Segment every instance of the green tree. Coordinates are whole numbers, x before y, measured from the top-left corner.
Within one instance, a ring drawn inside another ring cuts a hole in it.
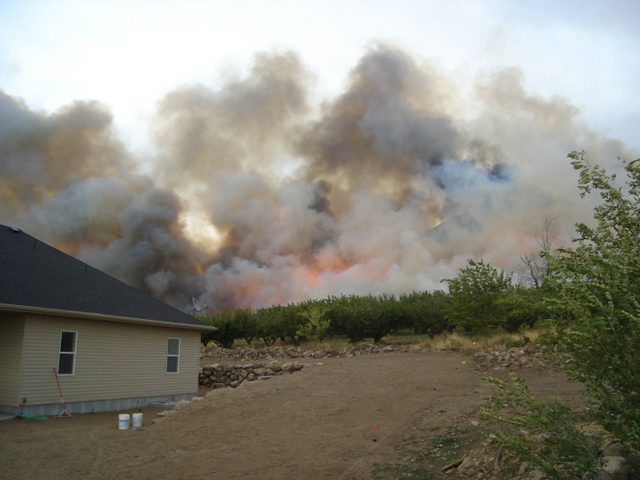
[[[326,310],[318,304],[313,304],[307,305],[298,312],[301,318],[307,320],[301,322],[298,326],[297,334],[302,337],[315,337],[318,343],[322,343],[327,336],[331,321],[325,317]]]
[[[439,290],[432,292],[416,292],[400,296],[401,306],[404,313],[406,326],[410,326],[417,333],[428,334],[431,339],[449,329],[449,324],[446,318],[450,305],[451,298],[449,294]]]
[[[299,326],[304,317],[300,315],[302,308],[300,304],[291,303],[280,308],[281,334],[280,336],[283,341],[288,337],[297,347],[303,339],[304,340],[305,336],[299,332]]]
[[[597,407],[596,412],[604,427],[628,443],[635,451],[640,451],[640,159],[624,163],[626,178],[623,185],[618,185],[615,175],[609,175],[601,166],[589,164],[584,152],[573,152],[570,156],[574,168],[579,171],[579,186],[582,197],[593,192],[599,194],[602,203],[594,209],[595,225],[577,224],[578,237],[576,249],[560,249],[560,255],[549,258],[549,266],[555,273],[545,281],[552,294],[546,300],[546,306],[554,316],[551,326],[552,337],[573,360],[567,367],[570,376],[584,384]]]
[[[495,393],[487,399],[488,403],[481,407],[480,414],[508,426],[498,433],[498,438],[503,447],[518,454],[517,463],[530,462],[552,479],[562,480],[569,479],[579,479],[584,480],[596,477],[602,464],[602,456],[596,443],[591,440],[580,427],[585,421],[584,415],[577,414],[557,397],[550,397],[545,401],[539,401],[529,391],[523,379],[511,374],[510,382],[491,377],[480,377],[497,387]]]
[[[505,318],[503,326],[507,332],[515,332],[524,326],[531,327],[544,318],[545,310],[543,302],[544,298],[543,290],[536,287],[525,288],[521,286],[515,286],[500,296],[497,302],[498,309],[504,312]]]
[[[377,344],[386,336],[396,331],[403,326],[402,322],[403,316],[401,310],[401,304],[395,296],[391,295],[383,294],[376,297],[368,296],[363,298],[363,319],[365,323],[365,327],[366,337],[372,338],[373,342]]]
[[[457,278],[442,280],[448,284],[451,297],[451,303],[447,317],[450,324],[455,327],[463,327],[467,332],[478,333],[493,328],[506,326],[508,318],[507,310],[502,300],[506,294],[513,290],[510,276],[481,260],[477,262],[472,260],[468,260],[468,266],[461,269]]]
[[[365,340],[366,334],[363,321],[361,317],[362,311],[359,297],[352,295],[348,296],[342,295],[339,297],[330,297],[329,302],[330,304],[325,316],[331,320],[331,329],[334,334],[343,335],[347,337],[351,344],[355,344]]]
[[[235,321],[235,312],[223,312],[214,316],[206,317],[201,317],[202,320],[217,328],[217,330],[204,332],[202,336],[202,341],[205,343],[212,341],[221,348],[232,348],[234,341],[239,338],[242,338],[242,332],[239,325]]]
[[[244,339],[251,346],[253,339],[258,335],[258,323],[255,315],[250,309],[236,309],[234,316],[234,321],[239,332],[238,338]]]
[[[366,296],[351,296],[331,297],[331,304],[326,313],[326,317],[331,319],[332,328],[335,333],[346,336],[353,345],[370,337],[376,344],[385,336],[396,331],[403,326],[402,322],[403,318],[400,302],[394,296],[383,294],[376,297],[370,294]]]
[[[267,346],[272,346],[278,339],[286,336],[286,328],[283,321],[284,315],[284,310],[286,307],[278,305],[260,309],[256,312],[257,324],[257,336],[262,339]]]

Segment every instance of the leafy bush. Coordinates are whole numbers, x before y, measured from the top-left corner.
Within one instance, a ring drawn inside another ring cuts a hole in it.
[[[457,278],[442,280],[448,284],[451,297],[451,303],[449,307],[447,318],[450,324],[455,327],[461,327],[472,333],[478,333],[493,328],[506,327],[508,318],[508,312],[503,301],[504,296],[512,292],[514,288],[508,275],[481,260],[477,262],[472,260],[468,260],[468,266],[461,269]]]
[[[217,328],[217,330],[204,332],[202,336],[202,341],[205,343],[212,341],[221,348],[231,348],[235,340],[243,337],[243,333],[236,321],[234,312],[224,312],[211,317],[201,317],[202,320]]]
[[[543,318],[546,313],[543,302],[545,290],[538,288],[526,288],[519,286],[512,288],[499,297],[496,302],[498,309],[504,312],[505,317],[503,326],[506,331],[511,333],[516,332],[524,327],[532,327]]]
[[[481,377],[499,388],[497,393],[489,398],[489,403],[480,410],[482,415],[513,427],[498,437],[502,446],[516,453],[519,457],[519,461],[528,461],[551,478],[560,480],[571,479],[585,479],[594,478],[602,464],[602,457],[595,443],[588,438],[579,426],[584,419],[556,397],[550,397],[547,403],[537,401],[528,390],[523,380],[512,374],[510,383],[491,377]]]
[[[350,296],[332,297],[331,307],[327,310],[326,315],[331,321],[335,333],[346,336],[353,345],[368,338],[372,339],[374,343],[378,343],[382,338],[405,326],[403,322],[404,317],[401,302],[393,296],[384,294],[376,297],[372,295],[362,296]]]
[[[325,318],[326,310],[316,304],[312,304],[301,309],[299,315],[307,321],[299,324],[297,334],[300,336],[317,338],[316,339],[318,343],[322,343],[328,333],[331,322],[330,320]]]
[[[250,346],[253,340],[253,339],[257,337],[258,331],[258,323],[255,315],[250,309],[237,309],[234,313],[234,321],[240,335],[236,338],[245,340]]]
[[[286,336],[286,331],[285,324],[283,320],[284,316],[284,311],[287,307],[278,305],[258,310],[256,314],[257,322],[257,336],[262,339],[267,346],[273,345],[278,339]]]
[[[590,396],[596,403],[598,416],[603,426],[634,449],[640,452],[640,159],[624,164],[627,182],[622,186],[617,185],[615,175],[609,175],[602,167],[589,165],[584,152],[574,152],[570,155],[574,167],[580,172],[579,187],[583,196],[596,191],[603,202],[594,209],[595,227],[578,224],[577,249],[560,249],[560,255],[549,256],[549,268],[555,273],[545,281],[552,294],[546,299],[546,306],[553,313],[550,338],[574,360],[567,365],[569,375],[585,385]]]
[[[342,296],[338,297],[330,297],[330,306],[325,315],[331,320],[331,330],[333,334],[343,335],[347,337],[352,344],[355,344],[362,341],[366,338],[366,332],[361,317],[361,305],[362,301],[356,296]]]
[[[450,328],[446,315],[451,303],[451,297],[446,293],[440,290],[432,292],[414,292],[408,295],[404,295],[400,296],[401,306],[405,320],[405,325],[412,328],[417,333],[426,333],[432,339]]]

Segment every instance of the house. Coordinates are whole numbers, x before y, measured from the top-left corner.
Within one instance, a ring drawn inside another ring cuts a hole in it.
[[[121,410],[145,406],[151,402],[190,399],[197,393],[200,339],[202,331],[214,328],[38,240],[19,229],[0,225],[0,412],[18,413],[18,405],[24,404],[23,415],[58,415],[62,413],[61,396],[69,414]]]

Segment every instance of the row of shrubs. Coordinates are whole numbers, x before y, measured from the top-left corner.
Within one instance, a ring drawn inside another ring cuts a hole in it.
[[[431,338],[446,331],[451,331],[457,326],[449,321],[452,310],[456,308],[456,303],[451,294],[441,291],[408,293],[397,297],[388,294],[360,296],[351,295],[273,306],[257,310],[239,309],[201,318],[218,329],[203,333],[203,342],[212,341],[224,348],[231,348],[236,340],[243,340],[249,344],[258,338],[268,346],[273,345],[278,339],[296,344],[305,339],[313,339],[321,343],[326,337],[345,337],[353,344],[370,339],[376,344],[385,336],[400,330],[412,330],[418,334],[428,334]],[[523,326],[533,325],[538,319],[538,315],[530,311],[523,315],[520,306],[512,308],[512,315],[505,315],[510,321],[499,325],[511,332]]]

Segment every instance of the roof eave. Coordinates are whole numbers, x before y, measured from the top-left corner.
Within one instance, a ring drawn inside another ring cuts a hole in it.
[[[8,311],[22,313],[30,313],[69,317],[92,320],[145,325],[169,328],[177,328],[204,331],[207,330],[217,330],[216,327],[205,325],[198,325],[136,318],[108,315],[86,312],[69,311],[28,306],[8,304],[0,303],[0,311]]]

